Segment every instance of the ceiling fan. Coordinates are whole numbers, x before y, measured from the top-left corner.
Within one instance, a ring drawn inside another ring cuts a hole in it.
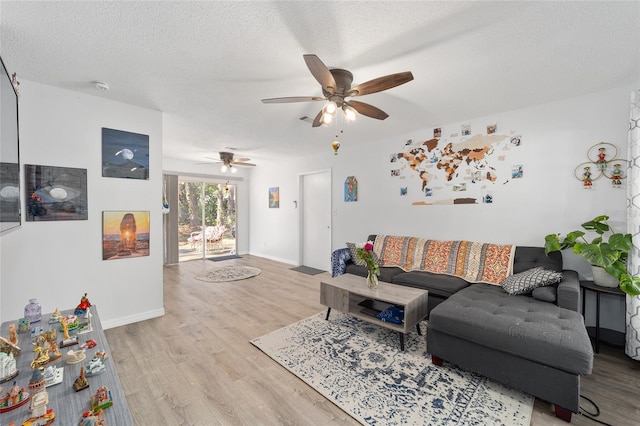
[[[306,96],[261,99],[263,103],[282,103],[316,101],[328,101],[313,121],[312,127],[317,127],[323,124],[330,124],[337,110],[342,108],[347,122],[355,119],[357,113],[380,120],[386,119],[389,115],[375,106],[354,100],[347,100],[346,98],[366,95],[386,90],[403,84],[413,80],[412,72],[403,72],[384,76],[360,84],[352,88],[353,75],[350,71],[343,69],[330,69],[314,54],[304,54],[304,59],[311,73],[321,86],[324,97]]]
[[[219,159],[214,158],[210,157],[204,157],[211,160],[216,163],[222,163],[221,170],[222,173],[226,173],[228,171],[235,173],[238,169],[234,166],[256,166],[255,164],[247,162],[251,160],[250,158],[242,157],[234,157],[234,153],[228,152],[219,152]]]

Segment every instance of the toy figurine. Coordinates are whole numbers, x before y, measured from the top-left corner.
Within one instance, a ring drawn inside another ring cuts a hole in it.
[[[19,370],[17,369],[17,365],[16,361],[12,352],[7,353],[3,352],[0,352],[0,383],[2,383],[13,379],[19,374]]]
[[[90,360],[87,366],[86,371],[86,376],[93,376],[98,375],[106,371],[106,367],[105,363],[106,353],[104,352],[96,352],[95,356]]]
[[[0,353],[10,353],[15,357],[19,355],[20,355],[21,351],[20,347],[19,347],[11,342],[11,341],[6,339],[2,337],[0,337]]]
[[[20,319],[19,318],[18,333],[24,333],[30,330],[30,319],[25,317]]]
[[[16,332],[16,328],[14,323],[10,323],[12,324],[9,324],[9,340],[13,345],[17,346],[18,344],[18,340]]]
[[[60,368],[53,366],[49,365],[44,371],[45,383],[46,387],[49,387],[58,384],[62,382],[64,377],[64,370],[61,366]]]
[[[38,353],[36,357],[30,364],[32,369],[38,369],[42,367],[49,362],[49,357],[48,350],[46,347],[38,345],[32,352]]]
[[[106,421],[102,417],[102,410],[95,411],[87,411],[83,413],[79,421],[78,426],[102,426],[106,425]]]
[[[21,388],[17,386],[15,380],[13,385],[5,395],[0,398],[0,413],[12,410],[21,406],[27,403],[30,399],[30,395],[24,387]]]
[[[22,423],[22,426],[49,426],[53,424],[55,420],[55,412],[51,409],[47,409],[43,415],[37,417],[33,416]]]
[[[57,340],[57,333],[55,329],[52,329],[47,332],[43,333],[42,336],[45,339],[49,357],[49,362],[55,361],[55,360],[59,359],[62,355],[59,350],[59,344]]]
[[[49,319],[49,323],[55,323],[60,322],[61,318],[61,314],[57,307],[54,312],[51,314]]]
[[[80,372],[80,374],[73,384],[73,389],[77,392],[81,390],[85,389],[89,387],[89,383],[86,377],[84,367],[81,367]]]
[[[612,185],[615,187],[620,187],[621,185],[622,174],[621,165],[617,163],[616,163],[612,171],[612,177],[611,175]]]
[[[585,168],[584,166],[583,181],[583,186],[585,189],[589,189],[592,187],[592,183],[590,167],[586,166]]]
[[[596,163],[599,169],[604,171],[607,167],[606,155],[605,148],[600,146],[599,150],[598,159]]]
[[[94,412],[98,410],[102,410],[112,406],[113,402],[110,390],[106,386],[102,386],[97,389],[95,394],[90,397],[91,408]]]
[[[78,343],[76,336],[71,337],[69,334],[69,326],[67,317],[62,317],[60,321],[63,334],[63,339],[60,343],[59,347],[65,347],[74,345]]]
[[[76,334],[78,335],[88,333],[93,331],[91,319],[92,319],[92,315],[90,311],[90,305],[86,310],[85,314],[83,315],[84,321],[80,323],[79,324]]]
[[[66,363],[69,364],[75,364],[80,362],[87,358],[84,350],[72,351],[74,350],[70,350],[67,352],[66,359]]]
[[[87,310],[91,307],[91,303],[89,301],[87,297],[87,293],[86,292],[82,298],[81,296],[81,300],[79,304],[76,308],[74,312],[75,315],[80,315],[85,314]]]

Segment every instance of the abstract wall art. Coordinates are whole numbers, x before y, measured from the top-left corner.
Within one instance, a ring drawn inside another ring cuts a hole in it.
[[[26,221],[51,221],[74,220],[88,220],[87,170],[85,169],[26,164],[25,169],[25,189],[26,211]]]
[[[102,176],[107,177],[149,180],[149,136],[130,132],[106,128],[102,128]]]

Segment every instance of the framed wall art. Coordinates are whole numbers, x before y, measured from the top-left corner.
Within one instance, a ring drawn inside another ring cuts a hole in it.
[[[102,176],[107,177],[149,180],[149,136],[130,132],[106,128],[102,128]]]
[[[357,196],[358,192],[358,182],[355,176],[348,176],[345,181],[344,186],[344,202],[354,202],[358,200]]]
[[[103,260],[109,260],[149,256],[150,226],[150,211],[103,211]]]
[[[269,190],[269,208],[279,208],[279,187],[270,187]]]
[[[87,169],[26,164],[25,169],[25,189],[26,211],[26,221],[51,221],[74,220],[88,220]]]
[[[21,223],[20,177],[18,107],[18,97],[17,86],[10,76],[4,63],[0,57],[0,130],[0,233],[19,227]]]
[[[20,181],[19,170],[19,164],[15,163],[10,163],[0,162],[0,231],[8,230],[20,225],[20,192],[19,185]]]

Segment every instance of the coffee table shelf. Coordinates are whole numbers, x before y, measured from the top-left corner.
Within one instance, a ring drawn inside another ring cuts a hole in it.
[[[327,316],[328,320],[332,308],[351,315],[362,320],[400,333],[401,347],[404,351],[404,336],[416,325],[427,316],[427,305],[428,291],[384,282],[380,282],[378,289],[369,289],[365,278],[351,274],[345,274],[337,277],[321,281],[320,303],[328,307]],[[393,305],[404,307],[404,323],[396,324],[379,320],[371,310],[361,305],[365,300],[371,300],[375,304],[386,306]]]

